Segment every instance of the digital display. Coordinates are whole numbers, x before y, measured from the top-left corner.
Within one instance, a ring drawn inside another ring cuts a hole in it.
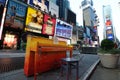
[[[113,33],[111,29],[109,29],[108,31],[107,29],[107,34],[112,34]]]
[[[28,31],[38,33],[42,33],[43,20],[43,16],[44,16],[42,12],[31,7],[28,7],[27,14],[26,21],[25,25],[26,24],[25,30]]]
[[[105,23],[103,24],[105,24],[106,34],[106,38],[111,39],[109,40],[114,40],[114,34],[112,22],[111,13],[111,7],[112,6],[108,5],[103,7],[103,11],[104,13],[103,12],[104,16]]]
[[[51,1],[49,1],[49,11],[51,14],[51,15],[56,17],[57,19],[59,16],[59,9],[58,5],[55,4]]]
[[[112,29],[112,26],[108,26],[107,25],[106,30]]]
[[[111,24],[113,23],[109,20],[107,20],[106,23],[106,27],[109,26],[113,25]]]
[[[31,6],[35,6],[39,8],[43,11],[47,12],[48,14],[49,5],[49,1],[45,0],[29,0],[28,4],[33,5]]]
[[[113,39],[113,37],[114,39],[113,34],[108,34],[107,37],[109,39]]]
[[[6,9],[5,7],[4,9],[6,0],[0,0],[0,41],[1,39],[3,29],[4,19],[6,11]]]
[[[1,26],[2,15],[3,17],[3,12],[5,4],[5,0],[0,0],[0,24]]]
[[[70,39],[72,38],[72,27],[73,29],[72,25],[69,24],[65,22],[58,19],[57,18],[56,25],[56,36],[62,37]]]
[[[53,37],[55,30],[55,26],[56,20],[57,19],[53,18],[47,14],[46,15],[45,13],[44,18],[43,31],[42,30],[43,34],[52,35]]]
[[[5,4],[6,0],[0,0],[0,4],[1,3]]]
[[[9,0],[7,8],[7,11],[5,21],[5,26],[8,27],[18,28],[23,29],[25,20],[26,13],[27,7],[27,5],[21,2],[14,0]]]

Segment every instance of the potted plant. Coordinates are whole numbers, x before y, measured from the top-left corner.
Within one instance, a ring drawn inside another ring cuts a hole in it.
[[[115,46],[115,44],[112,40],[108,39],[103,39],[101,43],[101,46],[98,52],[99,57],[100,55],[100,60],[103,66],[109,68],[116,68],[117,66],[117,65],[119,58],[120,53],[120,49],[117,49]]]

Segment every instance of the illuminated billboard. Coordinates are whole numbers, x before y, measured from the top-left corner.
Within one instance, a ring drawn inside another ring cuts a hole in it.
[[[28,7],[26,19],[26,21],[25,26],[26,24],[25,30],[28,31],[38,33],[42,33],[43,19],[43,13],[41,11],[34,9],[36,8]]]
[[[24,27],[25,17],[26,15],[27,5],[23,3],[16,0],[9,0],[7,7],[7,11],[5,21],[5,25],[4,23],[5,27],[10,27],[18,29],[19,27],[19,29],[23,29]]]
[[[4,5],[6,1],[7,0],[0,0],[0,4],[1,3]]]
[[[49,1],[49,12],[50,12],[52,16],[56,16],[58,19],[59,15],[59,7],[51,1]]]
[[[108,35],[109,34],[112,34],[113,33],[111,29],[110,29],[106,31]]]
[[[73,26],[65,22],[58,19],[57,18],[56,25],[56,36],[70,39],[72,38],[72,32]]]
[[[114,40],[114,32],[112,22],[111,10],[111,6],[109,5],[105,5],[107,6],[103,6],[103,10],[104,18],[105,24],[104,22],[105,26],[106,38],[111,39],[109,40]]]
[[[6,0],[0,0],[0,41],[1,39],[3,29],[4,19],[6,11],[6,9],[5,7],[4,9]],[[4,15],[4,16],[3,17],[3,15]]]
[[[55,30],[55,26],[56,20],[57,19],[53,18],[47,14],[46,15],[45,13],[44,18],[43,31],[42,32],[43,34],[52,35],[53,37]]]
[[[106,29],[107,30],[112,29],[112,27],[111,26],[107,26]]]
[[[0,24],[1,26],[1,22],[3,14],[5,4],[5,0],[0,0]]]
[[[48,13],[49,5],[49,1],[45,0],[29,0],[28,3],[29,4],[35,7],[38,7],[39,9]]]
[[[114,36],[113,34],[107,34],[107,38],[111,40],[113,40]]]
[[[108,25],[109,26],[113,25],[112,24],[111,20],[106,20],[106,24],[105,22],[107,28]]]

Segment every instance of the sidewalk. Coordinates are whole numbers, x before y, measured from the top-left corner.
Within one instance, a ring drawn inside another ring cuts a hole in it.
[[[24,57],[25,55],[25,51],[15,50],[0,50],[0,58],[6,58],[19,57]]]
[[[96,69],[93,73],[90,79],[88,80],[120,80],[120,60],[119,58],[119,63],[117,68],[113,69],[108,68],[104,68],[101,64],[101,63],[98,65]]]
[[[79,63],[79,80],[86,80],[88,78],[92,71],[98,63],[99,61],[99,57],[96,55],[85,54],[80,54],[85,56],[82,58],[82,59]],[[2,74],[0,74],[0,80],[34,80],[34,77],[33,76],[29,77],[26,77],[24,74],[24,73],[23,69],[19,69],[21,70],[17,70],[9,72]],[[53,70],[40,74],[37,76],[37,80],[66,80],[66,77],[65,72],[63,76],[60,76],[60,67],[59,69]],[[76,73],[75,75],[76,71],[77,70],[73,69],[71,74],[73,75],[70,76],[70,80],[75,80],[76,78]],[[17,54],[19,54],[18,52]]]

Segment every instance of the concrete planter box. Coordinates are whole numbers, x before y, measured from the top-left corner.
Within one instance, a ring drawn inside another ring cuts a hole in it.
[[[116,68],[118,63],[119,57],[120,55],[118,54],[102,54],[98,53],[99,57],[100,55],[100,60],[103,66],[107,68]]]

